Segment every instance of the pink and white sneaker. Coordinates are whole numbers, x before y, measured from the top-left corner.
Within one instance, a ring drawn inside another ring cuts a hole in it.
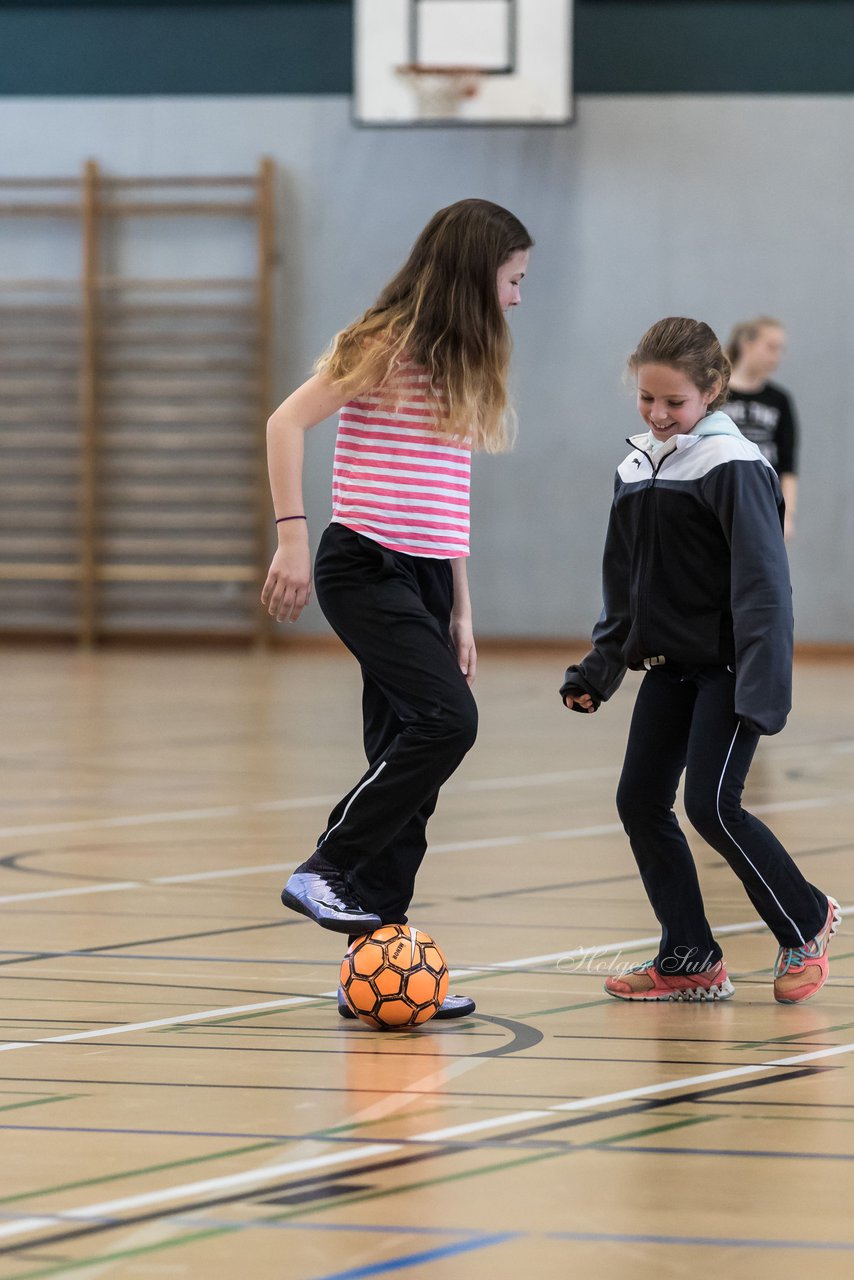
[[[827,949],[831,938],[838,930],[842,917],[840,906],[834,898],[828,896],[828,912],[824,926],[812,940],[803,946],[792,948],[783,947],[779,949],[774,969],[774,999],[780,1003],[797,1003],[810,999],[824,984],[828,975]]]
[[[665,975],[656,970],[654,959],[628,970],[625,974],[607,978],[604,990],[617,999],[643,1001],[672,1001],[695,1002],[727,999],[734,995],[734,988],[728,977],[725,964],[722,958],[713,966],[698,973]]]

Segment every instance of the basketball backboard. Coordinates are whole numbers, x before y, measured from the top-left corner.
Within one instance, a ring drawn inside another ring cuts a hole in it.
[[[363,125],[404,125],[567,124],[572,118],[572,0],[354,0],[354,119]]]

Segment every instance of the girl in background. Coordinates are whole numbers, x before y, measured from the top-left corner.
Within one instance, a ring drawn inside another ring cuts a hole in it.
[[[780,945],[774,970],[774,997],[781,1003],[798,1003],[814,995],[828,977],[827,946],[841,919],[837,902],[807,882],[773,832],[740,806],[743,788],[760,736],[782,730],[791,706],[792,624],[791,591],[782,531],[783,499],[774,469],[719,408],[726,399],[730,365],[710,327],[686,318],[668,318],[649,328],[628,363],[637,381],[637,406],[646,431],[630,439],[632,451],[619,467],[603,563],[604,608],[593,634],[593,648],[581,663],[568,669],[560,692],[567,708],[591,714],[617,690],[627,667],[647,671],[637,696],[617,798],[618,809],[663,936],[656,957],[605,983],[607,993],[623,1000],[712,1000],[733,995],[721,949],[707,921],[695,865],[673,810],[680,775],[685,771],[685,808],[695,830],[727,861]]]
[[[324,616],[360,664],[363,683],[364,746],[369,768],[332,811],[314,853],[292,873],[282,893],[282,903],[322,926],[354,937],[388,923],[404,923],[426,847],[426,826],[443,785],[476,740],[477,712],[471,689],[477,663],[468,586],[470,457],[472,449],[501,450],[509,445],[507,381],[511,342],[505,312],[517,306],[533,240],[514,214],[485,200],[466,199],[439,211],[421,232],[406,262],[365,314],[338,335],[314,376],[275,410],[268,423],[268,460],[279,541],[261,597],[273,617],[294,623],[310,598],[311,569],[301,481],[305,433],[340,409],[334,464],[332,522],[322,535],[315,563],[314,587]],[[448,996],[437,1016],[462,1017],[476,1007],[467,997]],[[350,1012],[339,993],[339,1012]]]
[[[778,474],[785,503],[785,536],[787,541],[793,536],[797,495],[797,469],[798,425],[793,402],[787,392],[769,380],[778,368],[785,346],[785,330],[780,322],[768,316],[736,324],[726,349],[732,368],[726,411],[745,436],[756,444]]]

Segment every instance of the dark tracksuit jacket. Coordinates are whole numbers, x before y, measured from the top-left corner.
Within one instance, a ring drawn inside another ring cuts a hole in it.
[[[615,693],[627,669],[639,669],[664,662],[696,667],[716,665],[734,668],[736,678],[735,711],[746,727],[759,734],[775,734],[783,728],[790,708],[793,629],[790,579],[782,532],[784,506],[777,475],[755,445],[744,438],[724,411],[708,415],[689,433],[677,436],[653,456],[643,450],[646,434],[629,439],[634,448],[618,468],[603,561],[603,610],[592,635],[593,648],[579,665],[568,668],[560,696],[587,691],[597,705]]]

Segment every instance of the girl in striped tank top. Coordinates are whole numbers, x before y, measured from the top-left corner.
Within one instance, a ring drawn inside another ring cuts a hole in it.
[[[326,619],[362,666],[365,772],[332,811],[314,852],[290,876],[281,901],[327,929],[356,936],[388,923],[405,923],[418,869],[426,851],[426,826],[443,785],[476,739],[477,713],[471,690],[477,664],[468,587],[470,454],[473,448],[496,452],[508,446],[510,430],[506,383],[511,347],[505,311],[518,305],[532,239],[515,215],[488,201],[468,198],[437,212],[419,236],[405,264],[366,313],[337,336],[312,377],[275,411],[268,422],[268,460],[279,541],[261,596],[272,617],[295,623],[311,595],[312,577],[301,481],[305,432],[339,411],[333,473],[333,519],[322,535],[315,563],[314,588]],[[460,1017],[475,1009],[467,997],[448,996],[437,1016]],[[339,1012],[352,1016],[339,992]]]

